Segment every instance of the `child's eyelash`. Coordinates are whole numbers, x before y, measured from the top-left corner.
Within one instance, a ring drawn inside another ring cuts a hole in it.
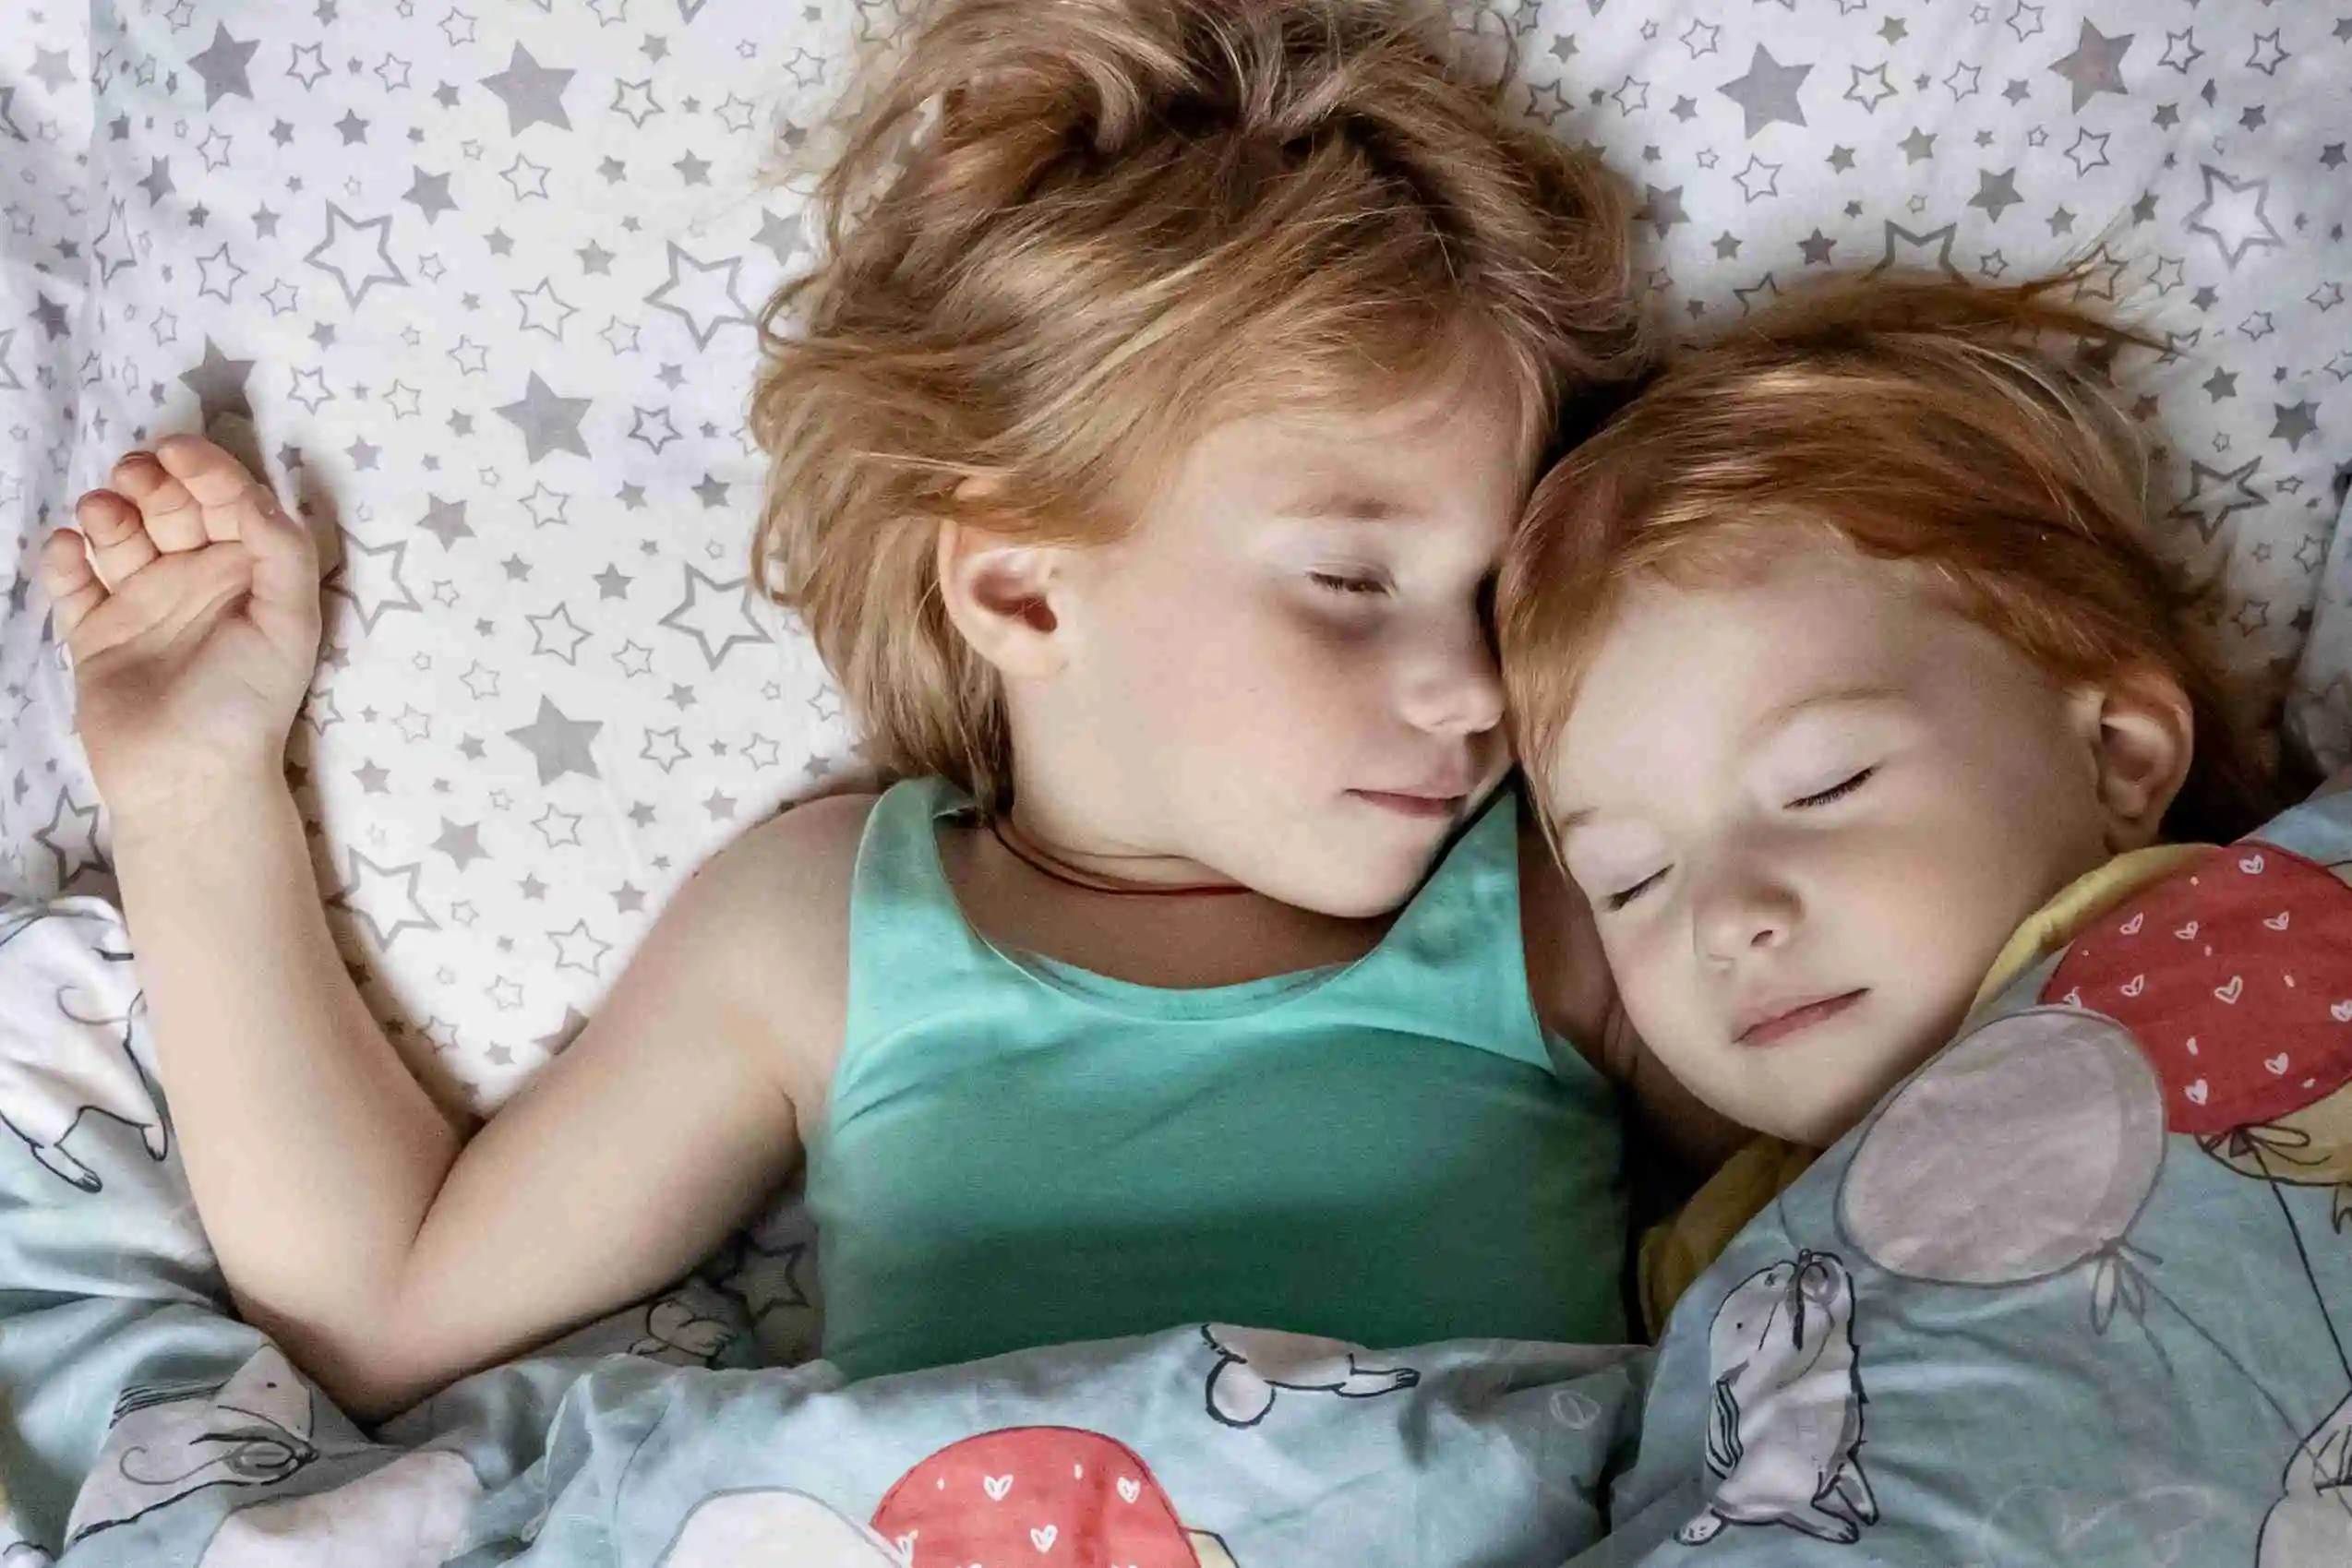
[[[1842,798],[1858,789],[1877,772],[1878,765],[1863,769],[1835,785],[1791,802],[1791,808],[1806,808],[1827,805]],[[1622,891],[1603,895],[1602,905],[1611,913],[1619,911],[1657,885],[1672,868],[1668,866]]]
[[[1603,901],[1606,909],[1613,913],[1621,910],[1635,899],[1657,884],[1671,868],[1663,868],[1629,888],[1606,895]]]
[[[1797,799],[1789,803],[1793,808],[1808,808],[1831,803],[1852,794],[1870,779],[1878,769],[1874,765],[1861,770],[1850,777],[1828,789]]]
[[[1308,575],[1310,581],[1319,587],[1334,592],[1350,595],[1367,595],[1386,592],[1386,583],[1377,578],[1353,577],[1343,574],[1312,570]]]

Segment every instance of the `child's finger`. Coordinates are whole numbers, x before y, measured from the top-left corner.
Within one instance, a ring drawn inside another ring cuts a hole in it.
[[[318,608],[318,574],[316,542],[306,523],[287,512],[267,487],[257,483],[250,485],[244,508],[243,537],[252,558],[252,591],[246,612],[268,631],[290,643],[314,638]]]
[[[203,525],[215,542],[241,538],[246,522],[253,519],[260,500],[270,494],[236,459],[213,443],[198,436],[172,436],[158,444],[155,457],[201,506]]]
[[[85,494],[76,505],[75,522],[92,547],[90,565],[102,583],[116,588],[158,557],[158,548],[137,505],[109,490],[95,490]]]
[[[137,507],[158,549],[170,553],[198,548],[209,542],[201,509],[188,490],[148,451],[132,451],[118,461],[109,477],[107,486]]]
[[[108,592],[91,567],[82,535],[69,528],[61,528],[45,539],[38,559],[38,577],[42,591],[52,604],[56,633],[60,640],[67,640],[88,615],[106,599]]]

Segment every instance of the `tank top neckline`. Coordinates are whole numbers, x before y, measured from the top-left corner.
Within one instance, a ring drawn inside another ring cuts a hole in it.
[[[1354,959],[1230,983],[1203,987],[1165,987],[1119,978],[1038,952],[1000,944],[979,930],[967,916],[946,869],[938,837],[942,822],[976,815],[970,797],[950,781],[933,776],[919,854],[920,874],[932,884],[930,891],[976,949],[1024,977],[1082,1002],[1127,1016],[1178,1021],[1228,1020],[1297,1001],[1362,970],[1402,940],[1441,878],[1499,809],[1516,822],[1507,804],[1512,790],[1503,786],[1449,837],[1429,869],[1378,940]]]

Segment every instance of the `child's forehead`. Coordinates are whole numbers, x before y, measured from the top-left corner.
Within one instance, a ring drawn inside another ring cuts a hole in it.
[[[1795,678],[1846,658],[1898,650],[1921,620],[1944,618],[1950,613],[1927,592],[1932,576],[1909,563],[1871,558],[1843,545],[1816,537],[1796,536],[1781,545],[1698,570],[1650,569],[1630,575],[1599,631],[1590,668],[1598,671],[1623,660],[1645,664],[1663,658],[1688,668],[1721,663],[1723,680],[1743,676],[1759,680]],[[1771,657],[1734,664],[1742,655],[1768,654]]]
[[[1899,564],[1868,560],[1850,551],[1801,546],[1728,580],[1682,581],[1657,573],[1635,577],[1607,613],[1578,681],[1562,737],[1559,763],[1563,776],[1588,776],[1635,752],[1721,748],[1752,733],[1758,718],[1837,697],[1899,689],[1943,649],[1960,619],[1922,590],[1921,574]]]
[[[1402,395],[1397,401],[1277,406],[1253,410],[1210,424],[1177,456],[1154,491],[1158,497],[1246,495],[1254,503],[1275,503],[1305,515],[1373,515],[1436,499],[1464,485],[1494,490],[1515,509],[1530,475],[1518,401],[1506,386]]]

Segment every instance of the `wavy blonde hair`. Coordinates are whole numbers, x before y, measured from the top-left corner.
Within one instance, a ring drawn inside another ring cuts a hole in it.
[[[2150,465],[2137,429],[2105,393],[2106,367],[2121,346],[2155,344],[2056,297],[2076,273],[1998,289],[1897,274],[1836,279],[1756,313],[1719,340],[1675,355],[1650,385],[1539,483],[1507,555],[1497,589],[1498,640],[1515,745],[1541,799],[1586,666],[1630,582],[1649,577],[1693,586],[1735,582],[1796,539],[1831,537],[1871,557],[1926,566],[1945,600],[2062,684],[2098,680],[2133,667],[2154,666],[2178,680],[2194,711],[2194,763],[2165,826],[2175,836],[2232,838],[2269,815],[2271,787],[2226,692],[2204,623],[2210,592],[2158,557],[2151,534]]]
[[[1139,488],[1215,423],[1280,407],[1374,408],[1475,364],[1516,389],[1532,456],[1583,393],[1627,378],[1644,361],[1644,339],[1627,285],[1624,199],[1596,163],[1505,117],[1453,54],[1443,16],[1398,0],[944,0],[921,16],[905,50],[846,125],[846,149],[819,185],[822,262],[765,306],[751,427],[771,460],[752,565],[761,589],[802,617],[883,770],[947,775],[993,808],[1007,798],[1010,745],[996,674],[960,640],[942,608],[934,569],[938,529],[950,518],[1054,544],[1107,541],[1127,526]]]

